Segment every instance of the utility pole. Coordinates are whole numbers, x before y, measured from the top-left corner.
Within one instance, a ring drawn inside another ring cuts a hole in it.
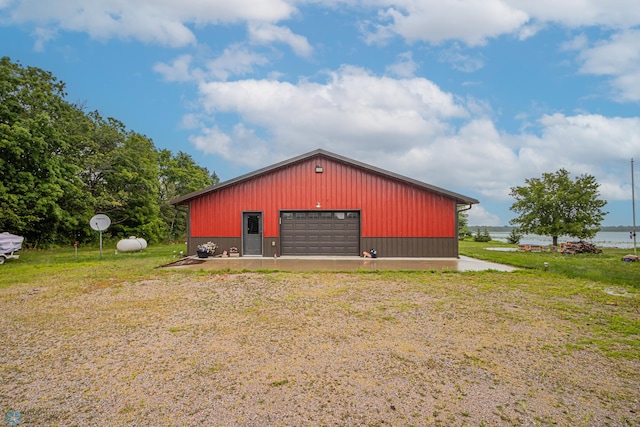
[[[633,229],[632,233],[634,248],[634,255],[637,255],[636,240],[636,226],[635,203],[635,197],[634,174],[634,161],[632,157],[631,162],[631,176],[632,196],[632,200],[633,222]]]

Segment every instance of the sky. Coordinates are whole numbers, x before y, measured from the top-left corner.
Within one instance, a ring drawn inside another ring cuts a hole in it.
[[[66,84],[67,100],[123,122],[128,128],[152,139],[157,148],[189,153],[199,165],[216,172],[223,181],[319,148],[480,200],[468,213],[470,225],[507,225],[512,218],[510,188],[563,167],[574,176],[588,173],[597,179],[601,198],[608,201],[604,225],[630,225],[632,221],[631,158],[635,158],[636,199],[640,175],[640,2],[627,0],[151,0],[0,0],[0,56],[49,71]]]

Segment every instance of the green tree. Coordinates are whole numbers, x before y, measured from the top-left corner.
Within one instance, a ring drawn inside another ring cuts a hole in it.
[[[553,173],[544,173],[541,178],[533,178],[525,180],[525,186],[511,188],[510,195],[516,199],[510,209],[518,215],[510,223],[517,226],[520,232],[551,236],[555,247],[558,243],[558,236],[565,235],[583,239],[593,237],[600,229],[600,224],[607,213],[601,209],[606,205],[606,201],[600,199],[598,189],[599,185],[593,176],[586,174],[578,176],[574,181],[570,179],[569,172],[563,169]]]
[[[169,240],[184,239],[186,235],[186,228],[187,210],[185,206],[175,206],[168,203],[174,198],[218,183],[219,179],[215,173],[210,174],[208,169],[196,165],[191,156],[181,151],[174,155],[167,149],[159,151],[159,175],[160,189],[159,193],[160,215],[164,223],[165,231],[165,239]]]
[[[109,184],[112,189],[118,189],[120,208],[114,212],[115,217],[113,233],[122,237],[133,235],[144,237],[151,242],[160,240],[163,235],[162,231],[163,227],[158,200],[159,180],[158,153],[152,141],[143,135],[133,132],[127,132],[123,146],[114,152],[112,157],[114,161],[111,178]]]
[[[34,246],[43,243],[59,242],[76,236],[69,236],[88,206],[82,195],[82,185],[76,178],[78,168],[71,155],[72,149],[70,142],[75,131],[74,124],[80,114],[76,107],[65,101],[64,84],[47,72],[34,67],[24,67],[4,56],[0,61],[0,228],[25,236],[28,243]]]
[[[160,218],[160,209],[158,201],[159,179],[158,153],[152,141],[143,135],[127,130],[124,124],[113,118],[103,119],[98,112],[93,112],[88,115],[90,119],[89,132],[82,148],[82,165],[80,176],[93,202],[94,212],[107,214],[112,219],[112,225],[109,231],[111,235],[121,237],[135,235],[151,241],[159,241],[163,235],[163,224]]]
[[[464,211],[458,211],[458,234],[459,238],[470,237],[472,234],[468,227],[468,214]]]

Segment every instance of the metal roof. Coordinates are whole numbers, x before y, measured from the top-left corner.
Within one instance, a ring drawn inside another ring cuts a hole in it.
[[[322,149],[318,149],[243,175],[173,199],[169,203],[174,205],[185,204],[191,200],[222,189],[287,167],[294,164],[316,157],[322,157],[373,173],[394,180],[406,183],[422,189],[454,199],[457,203],[469,205],[480,203],[476,199],[453,192],[404,176],[339,155],[327,151]]]

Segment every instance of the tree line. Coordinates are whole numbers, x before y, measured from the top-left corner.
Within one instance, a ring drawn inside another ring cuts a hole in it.
[[[28,246],[35,247],[93,241],[96,237],[89,225],[90,218],[97,213],[107,214],[113,221],[108,233],[114,237],[140,236],[152,242],[184,239],[186,231],[186,209],[168,204],[172,198],[217,183],[218,177],[203,167],[198,166],[188,153],[157,149],[150,138],[126,128],[124,124],[113,118],[104,118],[96,111],[86,113],[82,106],[66,101],[65,85],[50,73],[41,69],[22,65],[5,57],[0,60],[0,230],[24,236]]]

